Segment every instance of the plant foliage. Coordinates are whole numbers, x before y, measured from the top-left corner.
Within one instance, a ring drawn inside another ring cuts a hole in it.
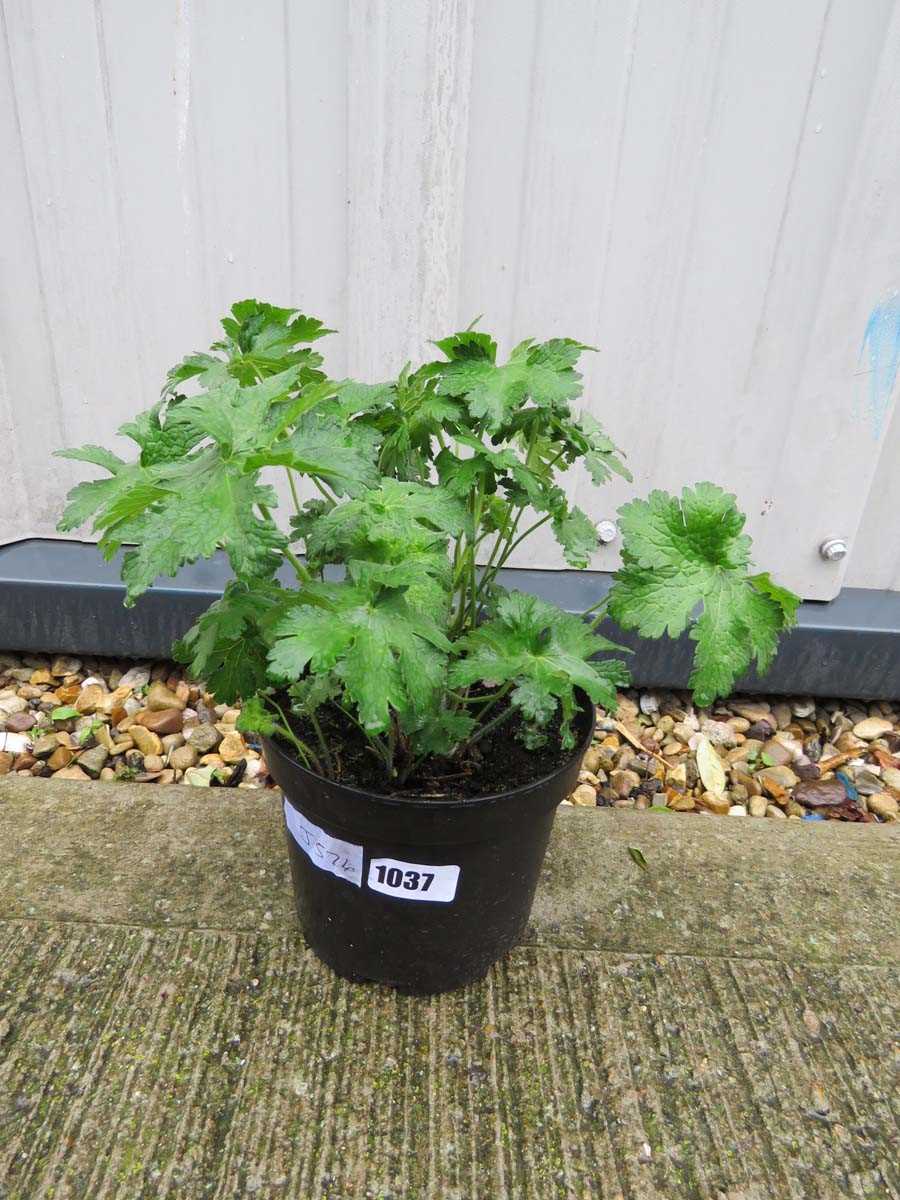
[[[65,532],[91,522],[107,558],[124,549],[122,572],[130,605],[159,577],[223,550],[236,577],[175,648],[175,654],[225,702],[243,698],[242,727],[290,739],[302,760],[323,774],[339,774],[339,757],[323,735],[319,718],[330,707],[356,723],[384,768],[388,787],[401,787],[430,756],[463,757],[506,721],[529,747],[539,745],[553,728],[571,749],[580,692],[611,709],[629,674],[616,645],[595,631],[608,610],[620,627],[653,637],[689,632],[696,645],[692,686],[699,704],[726,692],[753,659],[765,671],[781,633],[794,619],[798,598],[750,569],[750,543],[734,498],[708,482],[686,489],[678,499],[658,490],[621,508],[622,564],[607,599],[580,616],[501,586],[499,573],[522,542],[546,525],[571,567],[585,568],[597,544],[595,526],[560,483],[565,472],[579,463],[596,486],[616,475],[630,479],[619,450],[593,417],[575,407],[583,389],[578,363],[590,347],[569,338],[521,342],[502,363],[491,335],[470,328],[434,343],[440,356],[381,384],[329,379],[314,343],[331,330],[298,311],[247,299],[233,306],[209,352],[191,354],[169,372],[160,401],[118,430],[138,447],[130,462],[96,445],[59,453],[103,469],[107,477],[75,486],[59,526]],[[279,498],[273,481],[284,472],[294,509],[288,530],[271,516]],[[300,740],[297,719],[316,736]]]

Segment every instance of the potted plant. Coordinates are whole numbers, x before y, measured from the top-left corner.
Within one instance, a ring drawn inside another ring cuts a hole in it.
[[[798,601],[764,574],[749,574],[750,542],[733,497],[709,482],[685,489],[677,498],[658,490],[621,508],[622,564],[609,594],[578,616],[500,584],[499,573],[514,550],[546,524],[571,567],[585,568],[597,543],[594,525],[559,486],[562,473],[580,463],[598,486],[614,474],[630,477],[615,446],[592,417],[573,408],[583,388],[576,364],[588,347],[568,338],[521,342],[502,364],[491,336],[471,328],[436,342],[435,359],[381,384],[329,380],[313,344],[331,330],[296,311],[249,300],[234,305],[211,352],[191,355],[169,372],[160,402],[120,429],[140,447],[134,462],[93,445],[61,454],[105,468],[109,477],[75,486],[59,527],[69,532],[91,519],[106,558],[127,546],[121,570],[129,606],[160,576],[224,549],[235,579],[176,647],[175,655],[225,703],[242,697],[241,727],[262,736],[268,767],[282,789],[293,877],[302,926],[311,947],[340,974],[422,992],[442,991],[476,978],[517,941],[526,923],[556,807],[573,787],[594,726],[594,704],[612,708],[629,675],[616,645],[596,632],[604,615],[650,638],[689,631],[696,644],[691,686],[700,705],[726,692],[753,659],[765,671]],[[286,472],[294,509],[288,533],[273,520],[277,491],[259,474],[270,467]],[[278,572],[287,564],[295,578],[285,587]]]

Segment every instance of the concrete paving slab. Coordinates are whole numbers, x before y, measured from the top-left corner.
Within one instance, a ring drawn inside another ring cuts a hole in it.
[[[897,992],[896,839],[893,831],[834,827],[727,830],[728,819],[665,818],[651,837],[647,815],[561,812],[529,940],[475,987],[425,1000],[339,981],[307,951],[293,927],[276,798],[263,794],[54,783],[0,779],[0,1197],[111,1200],[151,1197],[367,1197],[400,1200],[571,1198],[749,1200],[900,1196],[893,1020]],[[641,873],[624,849],[640,843],[652,867]],[[868,927],[856,944],[853,925]]]
[[[775,822],[762,819],[640,813],[563,807],[558,813],[527,940],[535,944],[644,953],[709,954],[878,964],[898,951],[896,914],[900,905],[900,825],[874,828],[840,823]],[[6,776],[0,779],[0,914],[12,917],[246,930],[295,927],[279,793],[268,791],[100,784]],[[639,846],[649,865],[644,872],[630,858],[627,847]]]

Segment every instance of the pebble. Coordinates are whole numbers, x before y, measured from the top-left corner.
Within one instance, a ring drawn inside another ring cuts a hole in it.
[[[57,772],[69,766],[75,756],[75,751],[70,748],[58,745],[47,760],[47,765],[53,772]]]
[[[769,806],[763,797],[752,797],[749,802],[749,815],[752,817],[765,817]]]
[[[162,743],[158,734],[147,729],[141,725],[135,724],[130,728],[129,733],[138,751],[145,755],[162,755]]]
[[[635,771],[626,769],[612,771],[609,780],[610,784],[621,799],[630,795],[640,786],[641,778]],[[229,740],[227,737],[220,748],[220,753],[225,761],[232,761],[225,755],[225,747]]]
[[[145,710],[137,714],[135,718],[136,723],[157,735],[173,734],[182,730],[184,718],[182,708],[167,708],[159,710]]]
[[[106,697],[106,689],[97,683],[91,683],[81,689],[75,701],[75,707],[81,713],[87,715],[95,713],[102,707]]]
[[[746,806],[742,804],[735,804],[728,808],[728,815],[733,816],[746,816],[749,814]]]
[[[38,721],[37,716],[32,712],[23,710],[17,713],[13,713],[5,722],[5,727],[7,732],[16,733],[21,734],[31,729]]]
[[[219,755],[225,763],[232,764],[247,756],[247,748],[240,733],[229,733],[223,739],[218,748]]]
[[[592,807],[596,806],[597,800],[597,795],[595,790],[590,784],[579,784],[570,797],[572,804],[579,806]]]
[[[160,680],[152,684],[146,696],[146,705],[149,710],[155,712],[162,712],[172,709],[177,709],[183,712],[186,706],[186,700],[167,688]]]
[[[773,766],[786,765],[792,761],[793,755],[791,749],[786,746],[781,742],[772,738],[765,742],[762,749],[762,754],[772,761],[768,765]]]
[[[210,723],[202,723],[185,731],[185,738],[201,755],[215,750],[223,740],[223,735]]]
[[[206,767],[193,767],[185,771],[183,778],[185,783],[192,786],[210,787],[214,768],[210,766]]]
[[[62,768],[55,772],[54,778],[63,779],[85,781],[89,781],[92,777],[84,771],[79,765],[71,765]]]
[[[137,691],[147,686],[150,680],[150,669],[142,666],[135,666],[130,668],[119,678],[118,687],[126,688]]]
[[[843,804],[847,799],[847,794],[843,784],[837,779],[829,780],[802,781],[794,789],[792,798],[796,804],[800,804],[812,808],[826,807]]]
[[[109,752],[103,745],[97,745],[81,753],[77,759],[78,765],[93,778],[98,778],[109,757]]]
[[[900,801],[892,794],[883,792],[870,795],[867,799],[868,810],[884,818],[895,818],[900,810]]]
[[[870,717],[855,724],[852,731],[855,736],[865,741],[871,741],[893,731],[893,723],[885,718],[875,717]]]
[[[81,660],[77,658],[66,656],[59,656],[54,658],[50,667],[50,674],[54,677],[58,678],[76,674],[81,671],[82,664]]]
[[[731,704],[731,710],[752,723],[767,721],[772,725],[773,721],[770,704],[737,701]]]
[[[197,750],[193,744],[187,744],[183,746],[174,748],[169,751],[168,758],[169,766],[176,770],[185,771],[197,765],[199,755]]]
[[[720,815],[726,815],[730,807],[730,801],[726,796],[706,791],[701,794],[698,800],[699,806],[708,811]]]

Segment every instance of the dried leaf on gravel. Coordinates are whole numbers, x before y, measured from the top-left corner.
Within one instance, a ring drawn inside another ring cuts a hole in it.
[[[706,736],[701,734],[698,738],[695,754],[698,771],[701,779],[706,790],[717,796],[724,796],[726,785],[726,775],[721,759]]]

